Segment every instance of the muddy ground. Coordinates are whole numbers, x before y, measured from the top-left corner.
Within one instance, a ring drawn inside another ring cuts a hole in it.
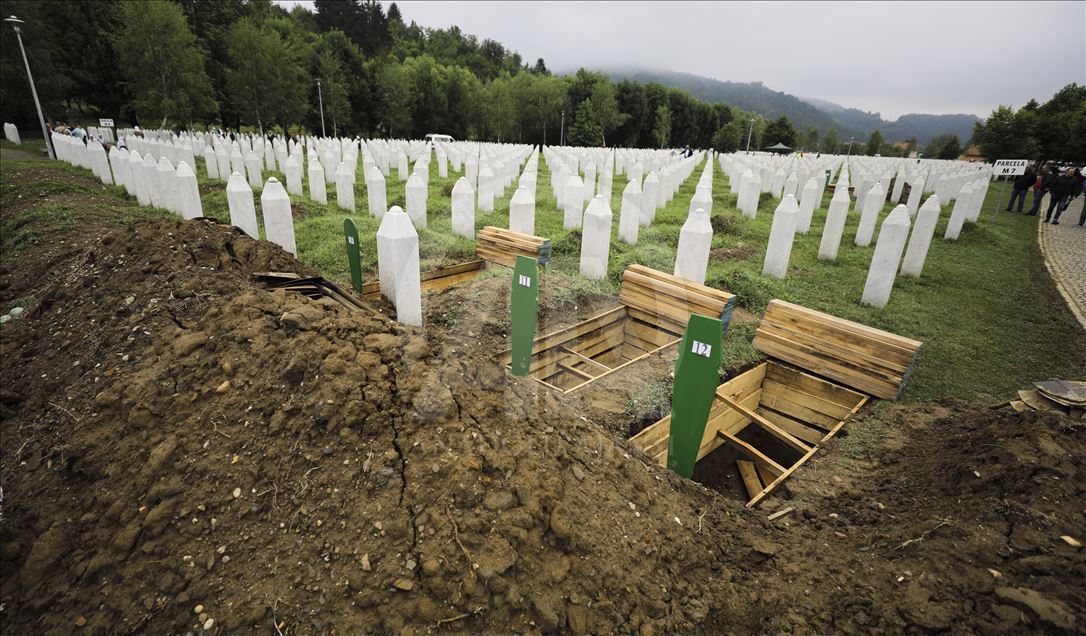
[[[26,312],[1,328],[0,479],[3,489],[0,553],[0,625],[6,633],[598,633],[1082,633],[1086,628],[1086,555],[1060,536],[1086,540],[1086,445],[1081,424],[1054,415],[1020,414],[960,403],[873,406],[756,511],[744,508],[726,457],[697,484],[666,473],[624,442],[634,418],[627,406],[647,384],[665,382],[673,360],[666,355],[598,389],[597,397],[560,398],[534,381],[513,379],[491,357],[506,345],[502,325],[509,281],[489,276],[426,298],[427,330],[390,323],[381,305],[365,312],[261,288],[253,271],[308,271],[288,254],[211,221],[146,220],[122,227],[103,223],[63,244],[43,240],[0,265],[0,308],[23,302]],[[607,309],[607,299],[571,299],[544,289],[542,331]],[[770,522],[766,514],[787,507],[795,511]]]

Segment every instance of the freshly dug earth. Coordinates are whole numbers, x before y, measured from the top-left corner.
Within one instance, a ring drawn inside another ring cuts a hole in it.
[[[41,271],[31,260],[4,263],[0,299],[7,307],[10,288],[37,300],[0,332],[3,351],[0,474],[3,487],[0,626],[12,633],[246,632],[269,633],[708,633],[797,631],[862,633],[937,630],[1001,632],[1082,631],[1086,558],[1059,535],[1083,536],[1083,431],[1057,417],[981,411],[959,404],[883,409],[854,424],[840,448],[881,430],[861,463],[839,448],[810,463],[763,510],[747,511],[737,499],[668,474],[634,451],[602,421],[530,380],[513,379],[490,359],[501,331],[457,323],[426,330],[399,327],[378,310],[351,312],[338,304],[260,289],[250,275],[267,270],[310,272],[285,252],[210,221],[143,221],[89,240],[78,255]],[[785,504],[798,510],[771,523],[765,514]],[[479,290],[501,285],[483,278]]]

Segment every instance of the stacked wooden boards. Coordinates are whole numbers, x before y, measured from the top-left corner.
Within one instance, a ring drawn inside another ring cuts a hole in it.
[[[420,273],[421,291],[437,291],[458,283],[474,278],[486,270],[486,261],[480,259]],[[363,284],[363,296],[369,299],[377,299],[380,295],[380,284],[378,280]]]
[[[564,393],[573,391],[680,341],[691,313],[697,313],[721,319],[725,331],[735,302],[734,295],[641,266],[632,264],[623,274],[619,299],[623,305],[578,324],[538,337],[533,343],[530,375],[548,386]],[[504,355],[504,363],[509,364],[511,354],[507,351]]]
[[[921,347],[920,342],[780,300],[771,300],[753,342],[754,346],[771,357],[788,362],[876,397],[892,399],[897,397],[904,386]]]
[[[549,258],[551,246],[548,239],[516,232],[506,229],[487,226],[477,234],[476,249],[479,259],[424,272],[420,274],[421,291],[437,291],[458,283],[475,278],[484,271],[488,265],[499,265],[512,268],[515,264],[517,255],[524,255],[538,260],[540,265],[545,265]],[[380,285],[378,280],[363,284],[363,296],[374,300],[380,296]]]
[[[777,300],[770,303],[753,342],[771,359],[718,386],[698,454],[698,460],[726,443],[745,458],[737,462],[738,473],[749,494],[748,506],[754,506],[816,453],[823,443],[835,436],[847,419],[867,402],[874,391],[889,392],[884,383],[893,384],[892,398],[903,386],[922,343]],[[670,420],[668,416],[645,429],[629,441],[662,465],[666,465]],[[903,367],[899,377],[887,379],[886,363],[875,362],[888,359]],[[901,361],[903,350],[913,351],[906,364]]]
[[[476,253],[482,259],[512,268],[515,264],[517,255],[524,255],[537,260],[539,265],[544,265],[548,262],[551,251],[551,244],[549,239],[516,232],[508,229],[486,226],[476,234]]]

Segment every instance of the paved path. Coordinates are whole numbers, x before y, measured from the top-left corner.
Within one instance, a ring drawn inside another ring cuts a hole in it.
[[[1084,330],[1086,330],[1086,227],[1077,225],[1084,200],[1080,197],[1073,200],[1061,217],[1059,225],[1055,226],[1043,223],[1043,210],[1047,208],[1042,204],[1042,214],[1038,215],[1038,238],[1047,267],[1061,293]]]

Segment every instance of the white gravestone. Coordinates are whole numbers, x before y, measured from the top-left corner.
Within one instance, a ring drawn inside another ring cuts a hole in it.
[[[640,202],[641,221],[641,225],[645,226],[649,226],[654,220],[661,189],[659,175],[654,171],[650,171],[644,180],[641,186],[642,194]],[[637,181],[631,176],[629,181]]]
[[[355,211],[355,173],[348,162],[341,161],[336,168],[336,195],[337,205],[341,208],[353,212]]]
[[[873,253],[862,297],[860,303],[882,308],[887,304],[896,276],[910,228],[909,214],[905,205],[898,205],[883,222],[879,234],[877,243]]]
[[[452,190],[451,212],[452,218],[452,233],[471,239],[475,239],[475,195],[466,177],[459,177]],[[510,220],[511,226],[513,221],[513,210],[511,204],[510,213]]]
[[[967,182],[961,189],[956,199],[949,222],[944,235],[944,240],[955,240],[959,237],[962,227],[972,205],[973,187]]]
[[[641,210],[642,194],[639,184],[636,180],[629,180],[622,194],[621,200],[620,217],[618,232],[618,239],[624,243],[636,246],[639,228],[643,217]],[[609,198],[600,193],[605,198]]]
[[[811,178],[806,183],[802,192],[799,207],[799,211],[796,220],[796,232],[805,235],[808,233],[813,216],[814,211],[818,206],[822,191],[816,178]]]
[[[609,252],[613,215],[608,201],[599,195],[593,198],[584,214],[580,263],[580,274],[591,280],[602,280],[607,274]]]
[[[763,275],[779,279],[784,279],[787,273],[791,250],[793,245],[797,217],[799,213],[799,207],[793,194],[786,194],[774,212],[763,268]]]
[[[901,268],[901,275],[920,277],[940,214],[940,202],[937,195],[931,195],[920,208],[916,216],[912,231]]]
[[[881,182],[876,182],[868,191],[864,199],[862,210],[854,242],[856,246],[865,247],[870,244],[877,221],[885,200],[885,191],[882,186]]]
[[[832,261],[836,259],[850,205],[850,199],[847,186],[839,180],[829,206],[818,255],[819,259]]]
[[[315,155],[309,155],[308,178],[310,193],[310,198],[314,201],[321,204],[327,204],[326,184],[324,170],[321,163]]]
[[[289,195],[278,180],[272,177],[265,183],[261,196],[262,213],[267,240],[280,246],[292,255],[297,256],[293,218]],[[255,215],[252,221],[255,229]]]
[[[567,180],[563,205],[564,218],[563,225],[564,229],[574,229],[581,228],[582,224],[583,208],[583,194],[584,184],[582,178],[577,174],[571,174]]]
[[[304,196],[302,181],[302,165],[301,160],[298,155],[289,155],[283,163],[284,172],[286,181],[286,188],[289,194],[297,196]]]
[[[427,188],[421,177],[417,174],[412,174],[407,180],[405,188],[407,213],[411,221],[416,228],[423,228],[427,227]]]
[[[182,161],[178,165],[175,172],[177,199],[180,214],[186,219],[193,219],[203,217],[202,206],[196,174],[186,162]]]
[[[382,219],[387,209],[386,184],[385,178],[378,167],[374,166],[369,172],[366,177],[366,185],[368,209],[371,215],[378,219]]]
[[[704,284],[712,239],[712,230],[709,213],[701,208],[696,208],[693,213],[689,214],[681,229],[679,237],[673,275],[698,284]]]
[[[396,320],[404,324],[418,326],[422,324],[420,267],[419,260],[419,238],[416,230],[407,214],[398,206],[394,206],[384,214],[376,236],[381,294],[389,300],[396,308]]]
[[[231,224],[241,230],[254,239],[259,240],[259,236],[253,192],[245,177],[239,171],[230,175],[226,190]]]
[[[510,230],[530,235],[535,235],[535,199],[532,195],[527,185],[520,185],[510,200],[509,225]]]

